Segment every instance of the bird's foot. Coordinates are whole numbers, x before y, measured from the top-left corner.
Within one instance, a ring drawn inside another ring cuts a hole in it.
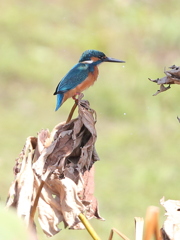
[[[74,100],[77,100],[76,95],[72,96],[73,101]]]
[[[72,99],[76,101],[79,99],[75,97],[78,95],[79,97],[80,93],[78,91],[73,97],[72,95]]]

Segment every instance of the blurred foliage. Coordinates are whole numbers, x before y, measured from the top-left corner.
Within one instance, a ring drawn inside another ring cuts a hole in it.
[[[24,224],[23,220],[19,219],[17,215],[14,210],[10,210],[4,209],[4,207],[1,203],[0,206],[0,217],[1,215],[0,222],[0,237],[1,239],[12,240],[19,240],[17,239],[30,240],[28,231],[24,228]]]
[[[100,76],[95,85],[85,92],[85,99],[89,100],[92,108],[96,109],[98,116],[97,129],[98,133],[97,148],[101,161],[96,164],[96,195],[99,201],[101,214],[107,221],[103,222],[92,219],[92,224],[103,240],[108,238],[111,227],[115,227],[132,239],[134,235],[134,216],[144,217],[146,209],[149,205],[159,206],[159,201],[162,196],[172,199],[179,199],[177,184],[179,177],[179,124],[176,118],[180,111],[177,101],[179,100],[179,90],[177,85],[170,90],[155,97],[151,95],[157,91],[158,86],[148,81],[148,77],[154,79],[164,76],[163,70],[173,64],[180,65],[179,47],[180,49],[179,15],[180,1],[174,0],[165,2],[161,0],[125,0],[98,0],[78,0],[74,1],[56,0],[33,1],[13,0],[0,1],[1,14],[0,19],[0,112],[0,134],[1,138],[0,151],[1,184],[0,193],[1,202],[5,202],[10,184],[13,178],[12,170],[15,159],[21,150],[26,138],[30,135],[34,135],[43,128],[51,129],[58,123],[65,120],[73,103],[71,99],[66,102],[58,112],[54,112],[56,99],[53,93],[59,81],[78,60],[82,52],[87,49],[96,49],[104,52],[108,56],[125,60],[126,64],[105,63],[100,66]],[[91,239],[86,231],[74,231],[65,230],[51,239]],[[40,231],[40,239],[47,239]],[[161,217],[164,213],[163,208],[161,214]]]

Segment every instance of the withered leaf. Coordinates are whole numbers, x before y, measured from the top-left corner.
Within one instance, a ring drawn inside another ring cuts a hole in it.
[[[162,231],[165,236],[167,235],[167,237],[171,240],[179,240],[180,238],[180,201],[178,200],[169,200],[165,201],[164,196],[160,201],[161,205],[165,208],[166,214],[165,212],[165,216],[167,216],[167,218],[164,222],[163,229],[163,231]]]
[[[82,183],[82,189],[79,194],[80,198],[81,199],[83,203],[87,208],[86,217],[87,215],[89,219],[93,217],[95,217],[101,220],[103,220],[105,219],[101,217],[99,213],[98,207],[98,203],[96,197],[95,199],[93,192],[94,194],[94,172],[95,170],[93,165],[92,168],[91,167],[90,171],[86,171],[82,176],[81,185]]]
[[[10,188],[9,195],[8,197],[6,206],[9,207],[16,207],[18,216],[23,216],[23,217],[28,225],[29,221],[30,211],[31,206],[31,202],[33,193],[33,189],[34,175],[32,168],[32,160],[34,152],[32,141],[33,143],[34,139],[35,138],[29,137],[28,137],[26,141],[26,143],[23,149],[23,153],[20,154],[21,167],[17,172],[16,177],[12,184]]]
[[[82,94],[80,94],[78,104],[78,117],[67,123],[63,122],[54,127],[51,133],[46,129],[39,132],[37,138],[28,137],[25,146],[16,162],[14,169],[15,179],[10,188],[7,204],[7,208],[13,206],[17,209],[18,214],[26,219],[26,223],[28,224],[32,215],[31,210],[35,203],[36,196],[40,193],[40,195],[37,206],[39,222],[44,232],[47,236],[52,236],[60,231],[57,224],[64,221],[64,226],[73,229],[83,229],[84,227],[77,216],[81,213],[84,213],[88,219],[94,217],[102,219],[99,214],[97,199],[94,196],[94,168],[93,164],[99,159],[98,155],[95,149],[95,144],[97,136],[95,127],[96,117],[95,111],[90,108],[89,102],[82,100]],[[41,193],[39,190],[43,186]]]
[[[166,76],[161,78],[156,78],[158,79],[153,80],[149,78],[149,80],[160,85],[160,90],[159,90],[154,94],[153,95],[153,96],[157,96],[156,95],[169,89],[170,89],[170,85],[173,84],[180,84],[180,67],[175,66],[177,65],[172,65],[168,71],[164,71],[164,72]],[[164,84],[168,84],[168,87],[165,87]]]
[[[166,90],[170,89],[170,85],[166,87],[162,84],[161,83],[160,88],[161,89],[157,90],[158,91],[154,94],[152,95],[155,96],[162,92],[166,91]]]

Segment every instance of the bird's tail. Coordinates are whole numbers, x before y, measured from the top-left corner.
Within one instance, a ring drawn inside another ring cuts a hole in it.
[[[61,94],[57,94],[57,100],[56,107],[55,111],[57,111],[60,107],[62,104],[63,99],[64,95],[62,92]]]

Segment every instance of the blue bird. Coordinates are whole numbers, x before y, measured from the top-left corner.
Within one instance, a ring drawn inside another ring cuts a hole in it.
[[[88,50],[84,52],[80,58],[79,63],[76,64],[64,77],[59,83],[53,95],[57,95],[57,102],[55,111],[57,111],[66,100],[71,97],[75,99],[76,95],[77,95],[91,86],[97,79],[99,71],[97,66],[102,63],[105,62],[114,62],[125,63],[125,61],[119,60],[112,58],[107,57],[104,53],[96,50]]]

